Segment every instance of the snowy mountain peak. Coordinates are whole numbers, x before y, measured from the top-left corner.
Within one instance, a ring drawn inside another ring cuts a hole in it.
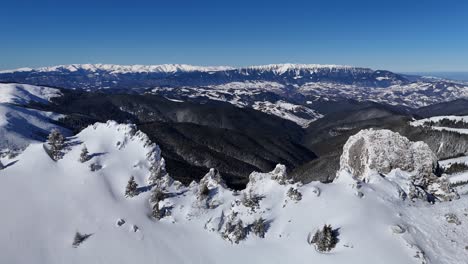
[[[347,71],[372,72],[374,71],[368,68],[364,68],[342,65],[332,65],[310,64],[298,64],[286,63],[284,64],[271,64],[265,65],[251,66],[238,69],[242,71],[257,70],[264,72],[272,72],[278,75],[281,75],[287,72],[296,71],[296,72],[305,71],[311,73],[323,70],[330,71],[330,72],[342,70]]]
[[[51,72],[60,71],[71,72],[84,71],[93,72],[104,71],[113,74],[138,73],[164,73],[187,72],[193,72],[195,71],[206,72],[228,70],[233,68],[226,66],[196,66],[184,64],[172,64],[150,65],[126,65],[104,64],[71,64],[69,65],[60,65],[56,66],[35,68],[36,69],[28,68],[24,68],[12,70],[0,71],[0,73],[29,72]]]
[[[370,68],[365,68],[341,65],[302,64],[284,63],[286,64],[274,64],[251,66],[237,68],[228,66],[198,66],[183,64],[140,65],[127,65],[105,64],[78,64],[60,65],[47,67],[31,68],[21,68],[17,69],[0,71],[0,73],[31,72],[43,72],[41,73],[60,71],[70,72],[85,71],[92,72],[105,71],[113,74],[136,73],[165,73],[188,72],[203,72],[226,71],[233,70],[244,71],[257,70],[263,72],[272,72],[279,75],[292,71],[307,71],[311,73],[322,70],[333,71],[345,70],[346,71],[373,72]]]

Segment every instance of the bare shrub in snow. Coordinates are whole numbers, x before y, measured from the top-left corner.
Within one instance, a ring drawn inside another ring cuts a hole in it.
[[[296,189],[292,187],[290,187],[287,193],[288,197],[293,200],[298,201],[300,201],[302,198],[302,194]]]
[[[49,135],[48,137],[48,141],[47,142],[50,148],[50,155],[52,159],[56,161],[62,158],[63,153],[62,152],[64,145],[65,140],[63,136],[58,130],[54,129]]]
[[[133,197],[137,195],[138,195],[138,185],[135,181],[134,176],[131,176],[126,187],[125,194],[126,197]]]
[[[80,162],[83,163],[90,160],[89,152],[88,151],[86,146],[84,145],[81,151],[80,158]]]
[[[261,217],[260,217],[253,222],[251,226],[251,231],[256,235],[261,238],[264,238],[268,228],[268,225],[266,221]]]
[[[72,245],[72,246],[76,248],[83,242],[91,236],[93,234],[82,234],[78,232],[76,232],[74,238]]]
[[[315,245],[316,249],[321,252],[328,252],[334,248],[338,242],[338,231],[333,229],[330,225],[324,225],[322,229],[316,231],[310,242]]]

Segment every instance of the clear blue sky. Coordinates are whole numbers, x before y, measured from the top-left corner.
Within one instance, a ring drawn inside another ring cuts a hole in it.
[[[126,0],[34,1],[2,1],[0,20],[0,69],[80,63],[147,64],[180,63],[203,65],[225,65],[242,66],[246,65],[289,62],[296,63],[345,64],[397,71],[468,71],[468,1],[399,0],[375,1],[330,0],[318,1],[266,1],[244,0],[190,1],[180,0],[152,1]]]

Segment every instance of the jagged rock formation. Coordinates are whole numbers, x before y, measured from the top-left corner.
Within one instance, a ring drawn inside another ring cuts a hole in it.
[[[406,193],[410,198],[423,197],[430,199],[427,195],[435,195],[444,200],[455,198],[457,195],[450,187],[448,181],[443,177],[436,177],[435,172],[438,167],[437,158],[428,145],[423,142],[412,142],[398,133],[393,132],[389,130],[380,130],[366,129],[350,137],[344,146],[340,161],[340,170],[344,170],[352,174],[357,180],[367,182],[371,181],[374,176],[380,174],[387,174],[395,170],[400,170],[408,172],[410,176],[407,180],[411,183],[407,189]]]

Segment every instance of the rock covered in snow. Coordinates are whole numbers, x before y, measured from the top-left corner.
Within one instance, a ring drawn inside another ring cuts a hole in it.
[[[425,143],[421,142],[412,142],[398,133],[393,132],[389,130],[378,130],[369,129],[363,130],[350,137],[344,146],[342,155],[340,159],[340,169],[349,171],[358,179],[364,181],[369,181],[368,176],[374,172],[386,174],[394,169],[398,168],[402,170],[412,172],[426,176],[430,176],[437,165],[437,159],[435,155]]]
[[[357,180],[367,182],[372,181],[372,177],[377,175],[387,174],[397,169],[403,171],[408,172],[409,176],[406,180],[411,183],[409,187],[405,185],[405,189],[409,190],[407,194],[412,198],[419,197],[425,197],[429,199],[432,194],[447,201],[457,196],[451,188],[447,180],[443,177],[437,177],[434,173],[438,165],[437,158],[428,145],[423,142],[412,142],[398,133],[387,130],[382,130],[366,129],[359,132],[349,138],[343,148],[343,152],[340,159],[340,171],[346,171],[353,175]]]

